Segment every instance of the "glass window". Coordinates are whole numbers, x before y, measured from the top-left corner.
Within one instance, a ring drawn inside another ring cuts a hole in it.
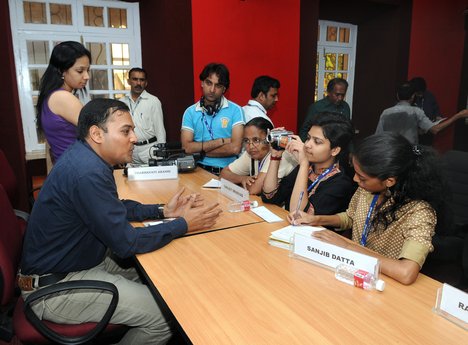
[[[65,4],[57,4],[51,3],[50,6],[50,12],[51,24],[69,25],[73,25],[72,24],[71,5]]]
[[[336,42],[337,40],[337,27],[335,26],[327,26],[327,36],[326,40]]]
[[[337,69],[340,70],[348,70],[348,61],[349,55],[347,54],[338,54],[338,65]]]
[[[109,27],[111,28],[115,28],[126,29],[127,27],[127,11],[126,9],[118,8],[109,8],[108,11],[109,23]]]
[[[128,70],[117,69],[113,69],[113,89],[116,90],[129,90],[130,88],[126,81],[127,80],[126,75],[127,77]]]
[[[89,88],[92,90],[108,90],[109,85],[108,82],[108,71],[106,70],[95,69],[91,69],[90,74],[89,84]]]
[[[325,65],[325,69],[328,70],[335,70],[336,68],[336,54],[330,53],[328,53],[324,55],[326,60]]]
[[[31,64],[48,64],[49,57],[50,55],[47,41],[27,41],[28,63]]]
[[[345,43],[349,43],[350,31],[350,30],[351,29],[347,28],[340,27],[339,32],[340,30],[339,38],[339,42]]]
[[[43,24],[47,24],[46,9],[46,4],[37,2],[24,1],[23,4],[24,18],[24,22],[26,23]]]
[[[112,64],[115,65],[128,66],[130,62],[129,53],[129,48],[128,44],[118,44],[114,43],[112,44],[111,45],[111,54]]]
[[[91,53],[92,61],[92,65],[107,65],[106,47],[105,43],[99,43],[91,42],[93,43],[88,42],[87,44],[86,42],[86,47]]]
[[[326,88],[330,80],[334,78],[339,77],[347,80],[349,85],[346,95],[345,100],[352,108],[354,73],[353,69],[355,56],[356,46],[357,26],[350,24],[319,20],[317,48],[317,58],[315,88],[315,99],[316,101],[327,95]]]
[[[83,6],[84,14],[84,20],[85,26],[98,27],[104,27],[104,19],[103,14],[104,8],[102,7],[87,6]]]
[[[30,68],[29,70],[31,86],[31,90],[36,91],[38,92],[39,90],[40,80],[42,77],[45,71],[45,68]]]

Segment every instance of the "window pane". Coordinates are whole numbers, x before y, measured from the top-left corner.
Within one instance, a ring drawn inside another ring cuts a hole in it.
[[[347,73],[337,73],[337,77],[340,78],[347,79]]]
[[[111,47],[111,54],[112,64],[115,65],[128,66],[130,63],[129,49],[129,45],[127,44],[112,44]]]
[[[348,28],[340,28],[339,41],[340,42],[345,43],[349,43],[350,31],[350,29]]]
[[[29,69],[30,76],[31,88],[34,91],[39,91],[39,88],[40,80],[42,77],[45,71],[45,69],[43,68],[33,68]]]
[[[127,13],[126,9],[114,8],[108,8],[109,27],[114,28],[126,29],[127,27]]]
[[[337,40],[337,27],[333,26],[327,26],[327,36],[326,40],[336,42]]]
[[[31,64],[46,64],[48,63],[49,55],[49,51],[48,42],[46,41],[27,41],[28,63]]]
[[[55,4],[51,3],[50,6],[50,10],[51,24],[69,25],[73,25],[72,24],[71,5],[63,4]]]
[[[91,90],[108,90],[108,74],[107,70],[98,70],[95,69],[91,70],[91,76],[89,82],[89,86]]]
[[[348,58],[349,58],[348,54],[338,54],[338,70],[348,70]]]
[[[85,26],[100,27],[104,27],[103,11],[103,7],[84,6],[84,20]]]
[[[46,13],[45,3],[42,3],[25,1],[24,3],[23,1],[24,17],[24,22],[26,23],[43,24],[47,24]]]
[[[130,89],[127,83],[126,82],[126,77],[128,70],[115,69],[114,68],[112,72],[113,74],[113,81],[114,85],[113,86],[113,90],[128,90]]]
[[[326,55],[325,53],[325,69],[328,70],[335,70],[336,68],[336,54],[331,53],[327,53]]]
[[[86,47],[91,53],[92,60],[91,64],[94,65],[107,65],[107,60],[105,48],[105,43],[86,43]]]

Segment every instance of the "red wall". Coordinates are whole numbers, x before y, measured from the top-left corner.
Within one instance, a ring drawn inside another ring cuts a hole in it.
[[[279,93],[280,98],[275,109],[269,111],[276,126],[283,126],[296,131],[299,54],[299,24],[300,0],[192,0],[192,16],[195,100],[199,99],[201,95],[200,82],[198,76],[205,65],[210,62],[218,62],[226,64],[230,72],[231,82],[230,88],[226,94],[227,98],[241,105],[245,105],[250,97],[250,92],[253,81],[259,75],[267,74],[280,80],[281,86]]]
[[[409,79],[415,76],[421,76],[425,78],[428,85],[428,89],[434,93],[438,101],[442,113],[446,116],[451,116],[457,112],[457,105],[460,85],[464,38],[464,19],[463,12],[468,6],[468,0],[413,0],[413,6],[411,40],[408,76]],[[437,134],[434,146],[443,151],[452,148],[453,138],[453,126]]]

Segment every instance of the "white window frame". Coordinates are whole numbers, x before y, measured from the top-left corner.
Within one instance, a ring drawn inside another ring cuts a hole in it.
[[[320,31],[317,43],[318,69],[316,72],[318,76],[318,85],[315,86],[319,101],[326,90],[323,84],[325,73],[330,72],[330,71],[325,70],[325,53],[348,54],[348,64],[347,77],[346,79],[349,85],[345,99],[352,111],[354,84],[354,77],[358,26],[351,24],[331,21],[319,20]],[[327,30],[327,26],[333,26],[341,28],[346,28],[350,29],[350,37],[348,43],[336,42],[331,42],[326,40]]]
[[[106,43],[106,56],[107,65],[92,65],[91,68],[106,69],[110,72],[114,69],[129,69],[133,67],[142,65],[139,11],[139,4],[110,0],[101,1],[79,0],[30,0],[35,2],[69,4],[71,5],[72,25],[60,25],[24,23],[23,0],[9,0],[11,28],[17,78],[19,99],[21,112],[27,160],[45,158],[45,145],[39,141],[36,129],[36,112],[33,102],[33,96],[37,96],[38,92],[31,90],[29,70],[31,67],[46,68],[48,64],[40,65],[28,65],[27,41],[32,40],[47,41],[59,41],[74,40],[82,43],[93,42]],[[102,27],[98,28],[84,26],[84,16],[83,9],[85,5],[104,7],[104,23],[107,23],[107,7],[127,9],[127,29],[122,29]],[[110,57],[110,43],[125,43],[129,45],[129,65],[123,66],[112,65]],[[88,90],[91,95],[109,94],[111,95],[128,93],[124,90]],[[112,73],[108,73],[108,83],[110,89],[113,84]],[[49,22],[49,10],[45,11]],[[53,48],[49,42],[49,54]]]

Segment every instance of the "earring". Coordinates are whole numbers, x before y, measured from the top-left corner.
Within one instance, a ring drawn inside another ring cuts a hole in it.
[[[388,186],[387,188],[384,195],[385,195],[386,198],[390,198],[392,195],[392,193],[390,189],[389,188]]]
[[[64,76],[62,74],[61,79],[64,80]]]

